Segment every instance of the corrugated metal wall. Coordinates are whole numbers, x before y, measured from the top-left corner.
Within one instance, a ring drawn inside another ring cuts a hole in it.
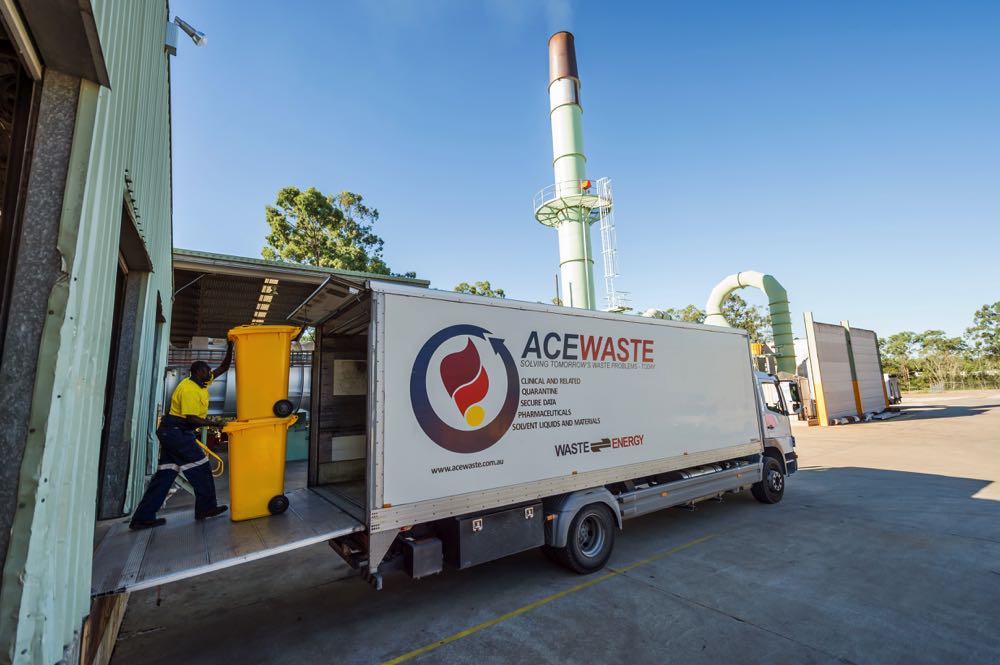
[[[144,283],[137,332],[137,395],[131,417],[132,458],[131,505],[141,489],[151,435],[151,417],[166,355],[166,328],[159,353],[154,353],[157,294],[162,298],[164,314],[169,318],[172,289],[169,88],[168,58],[162,45],[169,12],[165,0],[93,0],[95,15],[113,89],[82,82],[75,137],[61,220],[60,245],[69,278],[60,288],[66,306],[60,326],[43,334],[41,353],[54,377],[52,394],[36,395],[31,414],[47,423],[38,471],[31,474],[37,482],[29,527],[20,537],[29,538],[17,630],[15,662],[56,662],[63,658],[65,646],[73,642],[90,605],[89,589],[105,382],[108,363],[120,223],[128,173],[132,183],[139,226],[155,269]]]
[[[874,331],[850,327],[850,336],[855,368],[863,413],[882,412],[887,406],[885,397],[882,370],[878,352],[877,336]]]
[[[845,329],[842,326],[815,322],[814,329],[817,356],[813,361],[819,363],[819,367],[827,414],[830,419],[857,415],[856,403],[854,398],[853,381]]]

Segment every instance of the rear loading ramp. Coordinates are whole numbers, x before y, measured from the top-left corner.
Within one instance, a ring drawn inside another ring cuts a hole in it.
[[[159,512],[167,521],[165,526],[139,531],[129,530],[127,519],[115,522],[95,550],[91,592],[95,596],[140,590],[196,576],[326,541],[364,530],[362,523],[312,490],[304,488],[286,493],[290,504],[285,514],[234,523],[225,517],[196,521],[190,507]]]

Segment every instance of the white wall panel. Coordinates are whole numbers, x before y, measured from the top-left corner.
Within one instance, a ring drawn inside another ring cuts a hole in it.
[[[819,363],[821,381],[828,419],[854,415],[858,415],[854,396],[846,332],[841,325],[814,323],[814,330],[817,358],[813,361]]]
[[[851,344],[863,410],[866,413],[883,411],[886,407],[885,398],[883,391],[882,372],[877,349],[877,336],[874,331],[855,328],[850,328]]]

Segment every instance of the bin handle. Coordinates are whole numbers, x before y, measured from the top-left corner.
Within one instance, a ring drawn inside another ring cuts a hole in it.
[[[248,420],[242,421],[238,420],[228,421],[222,431],[227,433],[270,424],[275,424],[279,423],[283,424],[289,429],[298,419],[298,415],[292,415],[284,418],[277,417]]]
[[[211,466],[211,473],[214,478],[218,478],[223,474],[225,466],[223,459],[219,455],[212,451],[204,444],[200,441],[197,441],[198,444],[210,459],[211,461],[213,458],[216,462],[210,462]]]

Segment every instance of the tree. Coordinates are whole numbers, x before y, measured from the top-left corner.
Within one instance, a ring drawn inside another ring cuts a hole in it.
[[[962,360],[961,353],[967,349],[961,337],[947,337],[943,330],[928,330],[914,335],[914,342],[920,347],[920,358],[923,369],[927,372],[929,383],[944,383],[948,381],[956,382],[962,370]]]
[[[690,304],[682,308],[670,308],[664,311],[668,319],[678,321],[698,323],[703,323],[706,315],[705,311],[692,304]]]
[[[961,337],[947,337],[945,332],[941,330],[927,330],[922,333],[914,334],[914,341],[920,348],[921,355],[925,356],[934,353],[949,353],[958,354],[965,350],[966,346]]]
[[[463,282],[457,285],[453,290],[456,292],[495,298],[505,298],[505,291],[501,288],[493,288],[489,281],[480,281],[470,285],[468,282]]]
[[[262,250],[262,257],[274,260],[283,260],[317,266],[387,275],[392,274],[382,257],[384,242],[372,229],[379,216],[378,210],[365,205],[361,195],[344,190],[335,196],[328,196],[312,187],[303,191],[295,187],[285,187],[278,192],[275,205],[266,207],[266,218],[271,231],[266,237],[266,245]],[[414,278],[414,272],[404,274]]]
[[[763,307],[751,305],[738,295],[730,294],[723,303],[722,312],[725,319],[732,327],[741,328],[747,331],[752,342],[770,342],[773,336],[771,330],[770,317],[768,313]],[[692,303],[682,308],[670,308],[659,311],[664,319],[698,323],[704,323],[706,316],[706,312]]]
[[[1000,301],[985,305],[975,312],[972,326],[966,329],[966,335],[969,341],[973,355],[978,358],[990,361],[1000,361]]]
[[[883,369],[888,373],[895,374],[899,376],[905,390],[910,390],[911,372],[916,337],[916,333],[909,331],[903,331],[884,338],[879,339],[880,354],[883,361]]]
[[[731,327],[745,329],[749,334],[751,342],[761,342],[773,344],[773,337],[770,316],[767,310],[760,306],[751,305],[737,294],[731,293],[722,303],[722,314]]]

